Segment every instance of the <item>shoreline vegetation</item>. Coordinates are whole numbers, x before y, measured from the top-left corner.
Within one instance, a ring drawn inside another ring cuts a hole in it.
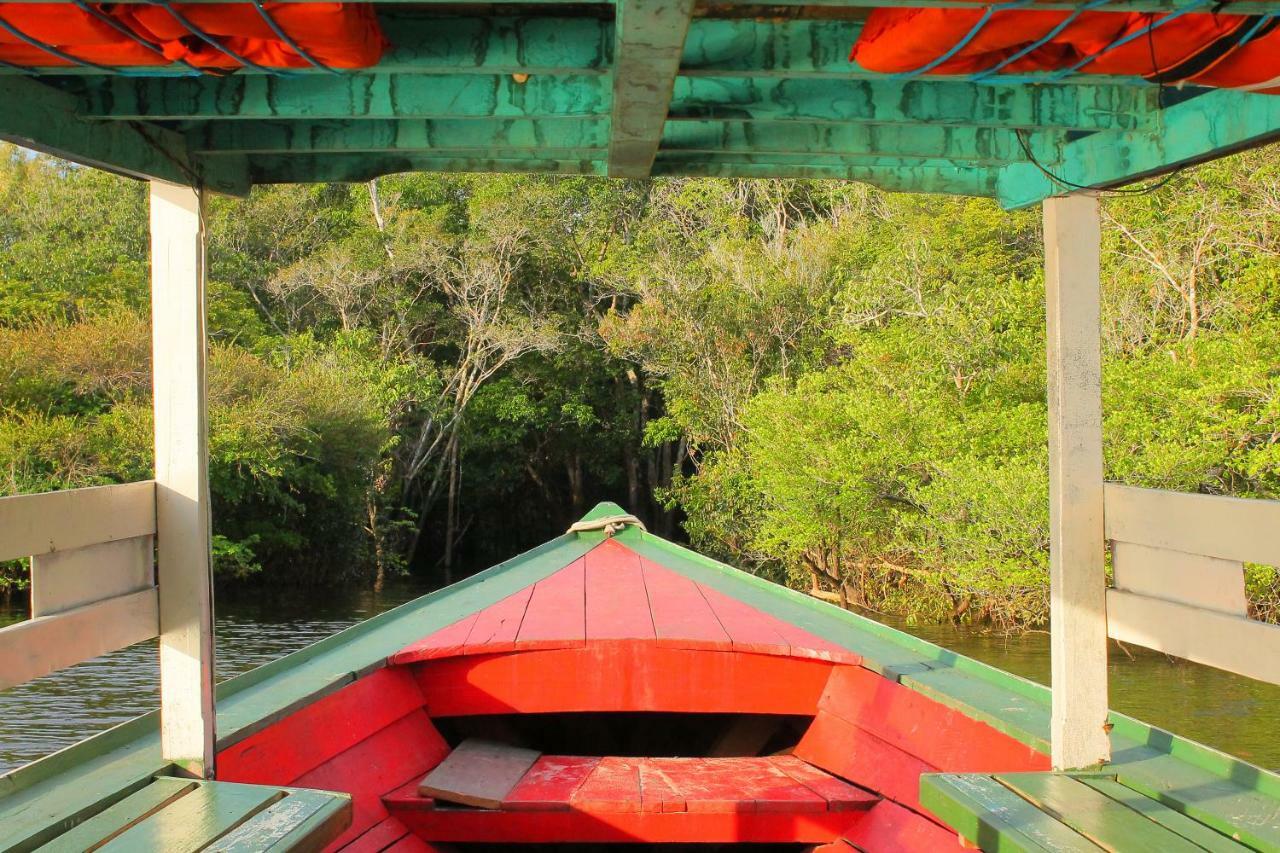
[[[1046,622],[1048,525],[1042,260],[1038,211],[1004,212],[987,200],[898,195],[832,181],[674,179],[644,182],[534,176],[404,175],[365,184],[257,188],[247,200],[211,198],[208,207],[210,453],[216,578],[227,590],[375,584],[408,571],[448,582],[560,532],[599,499],[623,503],[663,536],[685,536],[700,551],[836,602],[921,622],[954,620],[1016,631]],[[1137,486],[1280,499],[1280,146],[1188,169],[1157,192],[1104,200],[1103,337],[1106,477]],[[0,495],[145,479],[152,468],[145,186],[0,144]],[[1245,568],[1253,616],[1280,622],[1280,577],[1274,567]],[[22,594],[25,567],[0,563],[0,595]]]

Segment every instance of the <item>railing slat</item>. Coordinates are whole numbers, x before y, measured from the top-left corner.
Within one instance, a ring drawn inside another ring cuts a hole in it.
[[[155,586],[154,555],[154,537],[149,535],[92,545],[67,551],[61,551],[32,558],[31,577],[31,616],[38,617],[50,615],[121,595]]]
[[[0,691],[120,648],[155,637],[159,634],[158,598],[156,588],[152,588],[104,600],[53,615],[36,618],[0,629]]]
[[[133,483],[0,497],[0,560],[38,556],[106,542],[153,534],[156,530],[154,481],[142,481]]]
[[[1105,536],[1109,539],[1238,561],[1280,565],[1280,501],[1232,498],[1139,488],[1110,483],[1105,487]]]
[[[1280,684],[1280,627],[1202,608],[1113,589],[1107,592],[1108,632],[1112,638],[1264,681]]]
[[[1204,608],[1243,617],[1247,615],[1247,600],[1245,591],[1243,567],[1241,562],[1170,550],[1116,540],[1112,544],[1114,583],[1116,589]]]

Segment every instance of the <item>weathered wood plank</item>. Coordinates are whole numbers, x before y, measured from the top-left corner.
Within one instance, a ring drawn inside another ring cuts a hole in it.
[[[155,637],[159,631],[157,590],[150,588],[57,613],[21,622],[0,629],[0,691],[117,649]]]
[[[40,853],[82,853],[110,840],[195,789],[199,783],[193,780],[159,777],[145,787],[102,811],[48,843],[39,848]]]
[[[1094,777],[1081,777],[1080,782],[1139,813],[1161,826],[1173,831],[1203,849],[1212,853],[1244,853],[1248,848],[1181,813],[1110,778]]]
[[[530,585],[480,612],[474,622],[461,650],[460,654],[475,654],[485,652],[497,652],[513,650],[534,587]]]
[[[616,42],[613,75],[613,96],[608,174],[613,177],[648,177],[662,136],[694,5],[693,0],[616,0]]]
[[[1280,565],[1280,501],[1274,501],[1193,494],[1132,487],[1109,482],[1105,491],[1106,535],[1108,539],[1236,561]]]
[[[1044,851],[1095,853],[1103,849],[988,776],[949,774],[930,774],[921,779],[921,802],[929,811],[943,820],[967,839],[985,849],[1033,853]]]
[[[525,775],[520,779],[502,802],[502,809],[515,811],[530,810],[542,811],[567,810],[574,793],[590,775],[600,761],[598,757],[552,756],[540,756]]]
[[[205,260],[203,194],[191,188],[152,181],[150,195],[152,346],[157,558],[160,616],[161,737],[163,755],[196,775],[213,776],[215,745],[212,586],[206,372]]]
[[[538,759],[540,753],[536,751],[473,738],[465,741],[458,746],[435,768],[423,778],[417,789],[422,796],[450,802],[492,809],[500,808],[503,802]]]
[[[1248,602],[1245,591],[1242,562],[1118,541],[1112,541],[1113,582],[1118,590],[1182,603],[1242,617],[1247,616]]]
[[[585,608],[586,640],[624,639],[648,640],[656,637],[639,557],[636,553],[609,539],[585,556]]]
[[[142,851],[162,850],[166,853],[196,853],[283,796],[284,792],[272,787],[241,785],[233,783],[202,783],[197,788],[119,834],[98,849],[104,853],[136,853]]]
[[[155,486],[152,481],[0,497],[0,561],[64,552],[92,545],[149,535],[155,532]]]
[[[681,648],[699,648],[728,649],[732,647],[730,638],[696,584],[690,579],[643,559],[641,563],[656,635],[660,644]]]
[[[582,644],[585,639],[585,560],[579,560],[533,586],[515,644],[521,649],[557,647]]]
[[[1202,608],[1113,589],[1107,592],[1108,629],[1110,637],[1260,680],[1280,684],[1280,627]]]
[[[264,809],[204,849],[201,853],[267,853],[271,851],[288,851],[292,853],[304,853],[321,850],[342,832],[351,820],[351,798],[348,794],[305,790],[287,792],[287,796]]]
[[[1100,318],[1100,216],[1098,199],[1090,196],[1078,195],[1045,201],[1044,228],[1047,330],[1050,509],[1050,608],[1052,677],[1052,758],[1055,769],[1085,768],[1106,760],[1111,752],[1105,728],[1108,708],[1107,647],[1103,521],[1103,468]]]
[[[154,585],[154,538],[148,535],[102,543],[31,558],[31,613],[33,617],[50,615],[101,600],[145,589]]]
[[[1105,849],[1127,853],[1198,853],[1203,849],[1179,835],[1153,822],[1143,815],[1066,775],[1050,773],[1018,773],[996,775],[997,780],[1050,815],[1088,838]]]

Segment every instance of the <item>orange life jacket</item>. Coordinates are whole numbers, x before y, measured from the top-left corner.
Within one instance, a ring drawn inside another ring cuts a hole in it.
[[[165,65],[181,60],[200,68],[233,69],[240,67],[237,55],[254,64],[272,68],[307,68],[311,64],[279,36],[252,4],[174,4],[174,9],[193,26],[227,49],[223,51],[207,43],[164,7],[139,4],[96,6],[99,12],[139,38],[144,44],[88,12],[65,3],[0,3],[0,18],[31,39],[82,61],[117,67]],[[334,68],[362,68],[377,64],[387,46],[372,5],[344,3],[267,3],[263,6],[278,27],[317,63]],[[0,28],[0,61],[21,66],[65,66],[73,64]]]
[[[968,41],[964,41],[985,14],[984,10],[879,7],[871,12],[850,58],[868,70],[884,73],[907,73],[923,69],[964,42],[951,56],[923,73],[969,75],[999,67],[1000,74],[1078,69],[1079,73],[1144,77],[1165,82],[1264,90],[1280,84],[1280,26],[1242,15],[1183,14],[1161,23],[1162,15],[1153,13],[1084,12],[1007,10],[994,13]]]

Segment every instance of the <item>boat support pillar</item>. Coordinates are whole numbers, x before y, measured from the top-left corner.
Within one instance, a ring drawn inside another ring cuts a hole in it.
[[[192,188],[153,180],[150,186],[150,209],[155,455],[155,485],[162,756],[196,777],[213,778],[215,733],[213,621],[207,427],[205,269],[205,241],[202,192]]]
[[[1044,201],[1044,219],[1049,443],[1052,725],[1051,729],[1052,764],[1059,770],[1093,766],[1109,760],[1106,593],[1104,544],[1100,313],[1100,212],[1098,198],[1084,193]]]

